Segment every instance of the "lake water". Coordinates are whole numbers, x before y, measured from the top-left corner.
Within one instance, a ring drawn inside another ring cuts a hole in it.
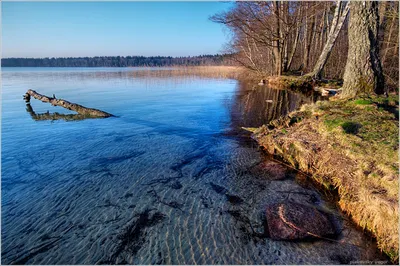
[[[345,243],[323,240],[289,242],[272,240],[264,236],[264,214],[266,204],[287,200],[316,204],[339,215],[333,204],[328,202],[310,185],[300,185],[296,180],[296,174],[287,169],[285,178],[278,177],[278,173],[262,167],[267,159],[240,126],[255,127],[290,111],[311,100],[305,96],[264,87],[256,87],[231,79],[216,79],[192,76],[178,77],[137,74],[145,69],[75,68],[2,68],[2,189],[1,222],[2,264],[274,264],[335,264],[366,260],[383,260],[372,241],[358,230],[343,216],[343,233],[337,240]],[[111,113],[117,117],[102,119],[74,120],[73,112],[32,99],[28,107],[21,97],[29,89]],[[146,69],[147,74],[161,69]]]

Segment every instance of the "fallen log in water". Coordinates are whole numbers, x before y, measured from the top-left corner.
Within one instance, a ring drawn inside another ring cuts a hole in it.
[[[78,104],[72,103],[68,101],[61,99],[57,99],[54,94],[53,97],[49,97],[45,95],[40,94],[33,90],[28,90],[26,94],[24,96],[25,102],[26,100],[29,104],[30,98],[31,96],[40,101],[45,102],[51,103],[54,106],[58,106],[77,112],[77,113],[87,117],[112,117],[113,115],[109,113],[96,109],[92,108],[88,108]]]

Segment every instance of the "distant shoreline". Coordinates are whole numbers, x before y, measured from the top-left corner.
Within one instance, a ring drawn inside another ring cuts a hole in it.
[[[231,59],[231,55],[228,54],[216,55],[205,55],[181,57],[161,56],[151,56],[147,57],[143,56],[109,56],[87,57],[69,57],[47,58],[3,58],[1,61],[1,67],[162,67],[185,66],[210,66],[233,65]]]

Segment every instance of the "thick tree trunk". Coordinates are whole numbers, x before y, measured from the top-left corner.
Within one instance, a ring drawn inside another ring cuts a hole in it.
[[[344,81],[342,93],[342,97],[347,98],[358,96],[356,95],[375,93],[380,94],[384,93],[384,78],[381,64],[379,56],[378,33],[379,22],[378,7],[378,2],[374,1],[355,1],[350,3],[351,12],[350,17],[350,21],[348,33],[349,41],[349,45],[348,56],[344,76]]]
[[[322,51],[316,63],[312,72],[307,74],[317,79],[320,79],[323,70],[332,50],[341,29],[344,23],[346,18],[349,11],[349,5],[341,2],[343,1],[338,1],[336,7],[333,19],[328,38]]]
[[[62,99],[56,99],[54,95],[50,97],[40,94],[33,90],[28,90],[26,95],[24,97],[28,103],[30,100],[30,96],[34,97],[34,98],[43,102],[47,102],[52,104],[54,106],[59,106],[76,112],[82,115],[89,117],[109,117],[113,116],[113,115],[103,111],[97,109],[89,108],[83,106],[78,104],[72,103]]]

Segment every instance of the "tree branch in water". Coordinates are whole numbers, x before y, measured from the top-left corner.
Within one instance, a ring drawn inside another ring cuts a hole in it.
[[[111,114],[97,109],[92,108],[88,108],[78,104],[72,103],[68,101],[61,99],[57,99],[53,93],[53,97],[49,97],[45,95],[40,94],[33,90],[28,90],[26,94],[24,95],[24,99],[29,103],[31,95],[34,98],[43,102],[51,103],[54,106],[58,106],[74,111],[83,116],[86,118],[101,117],[105,118],[115,116]]]

